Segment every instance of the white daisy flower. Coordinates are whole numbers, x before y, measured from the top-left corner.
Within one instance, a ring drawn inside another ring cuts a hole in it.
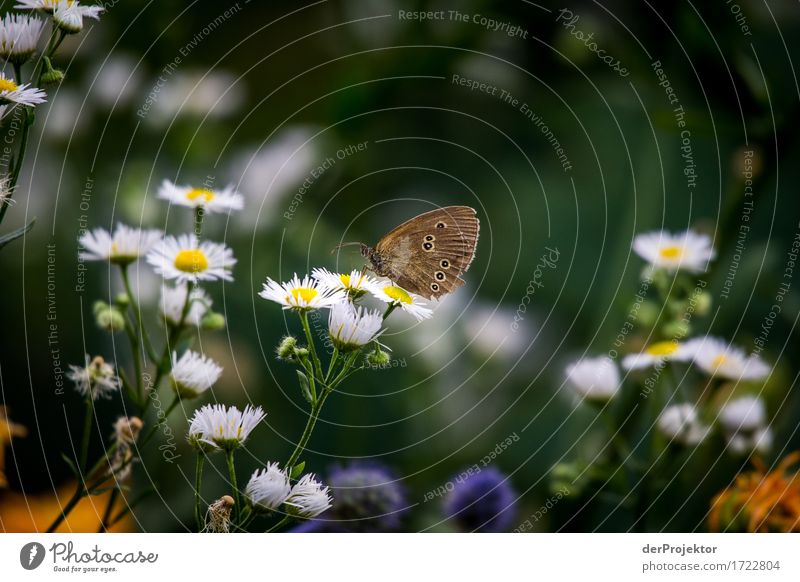
[[[335,347],[342,352],[349,352],[359,348],[370,342],[378,335],[383,324],[382,314],[378,311],[354,306],[348,302],[337,304],[331,307],[329,318],[329,335]]]
[[[251,432],[266,415],[260,406],[253,408],[248,405],[242,412],[235,406],[228,407],[218,404],[213,405],[206,405],[196,411],[190,425],[189,438],[190,444],[202,450],[211,450],[218,448],[229,451],[241,446],[246,440]]]
[[[170,377],[173,388],[178,395],[184,398],[192,398],[200,395],[216,383],[224,370],[210,358],[195,352],[188,350],[178,359],[177,354],[173,351],[172,360],[172,366]]]
[[[178,326],[181,322],[189,285],[183,284],[175,286],[162,285],[162,292],[159,306],[161,315],[170,326]],[[203,318],[212,306],[212,300],[202,288],[195,287],[190,294],[190,303],[185,316],[183,318],[183,325],[199,326]]]
[[[234,210],[240,210],[244,208],[243,197],[232,187],[228,187],[222,190],[217,191],[206,188],[194,188],[190,186],[179,186],[168,180],[164,180],[158,192],[158,197],[177,205],[193,208],[202,207],[205,211],[219,213]]]
[[[644,351],[640,353],[627,355],[622,362],[622,367],[628,370],[641,369],[656,366],[660,366],[667,361],[689,361],[692,357],[692,352],[686,349],[683,343],[673,340],[656,342],[646,347]]]
[[[697,445],[706,437],[710,429],[700,423],[695,407],[687,403],[668,406],[662,411],[657,420],[657,426],[664,436],[672,440],[688,445]]]
[[[329,492],[329,488],[318,481],[313,474],[307,474],[292,488],[291,493],[286,502],[290,512],[301,517],[308,518],[312,518],[316,517],[331,507],[332,501]]]
[[[10,13],[5,16],[0,22],[0,58],[20,64],[28,60],[36,51],[39,39],[45,23],[38,18]]]
[[[390,283],[381,282],[376,285],[372,292],[373,296],[386,303],[394,306],[411,315],[419,321],[430,318],[434,312],[429,308],[425,307],[426,303],[418,296]]]
[[[94,400],[101,398],[108,398],[119,389],[119,381],[114,369],[113,365],[106,363],[102,357],[98,356],[90,361],[87,353],[85,366],[70,365],[70,371],[66,376],[75,383],[76,390],[84,397],[90,397]]]
[[[36,88],[31,88],[29,84],[18,85],[13,79],[8,78],[0,71],[0,103],[7,104],[18,104],[26,106],[32,106],[46,102],[46,92]]]
[[[179,282],[222,279],[231,281],[233,278],[230,272],[236,262],[232,250],[223,244],[206,241],[199,242],[196,236],[192,233],[177,236],[169,236],[162,240],[147,256],[147,260],[154,268],[156,272],[162,275],[166,279],[175,279]]]
[[[116,228],[113,235],[103,228],[98,228],[92,231],[88,231],[79,238],[79,244],[84,250],[78,255],[82,261],[108,261],[114,264],[123,265],[128,265],[147,253],[161,238],[161,232],[156,230],[143,230],[130,227],[120,223]]]
[[[663,268],[669,271],[676,271],[680,269],[695,273],[701,273],[706,271],[709,263],[715,256],[711,237],[688,230],[682,233],[670,233],[666,231],[657,231],[638,235],[634,238],[633,249],[637,254],[656,268]]]
[[[693,339],[685,343],[685,348],[697,366],[709,375],[735,381],[756,381],[766,378],[770,373],[771,367],[756,355],[747,355],[743,349],[731,345],[721,338],[707,336]]]
[[[569,365],[566,370],[567,381],[579,396],[587,400],[600,402],[607,401],[614,397],[620,388],[620,375],[617,367],[610,358],[603,356],[591,358],[584,358]]]
[[[742,396],[731,400],[724,404],[719,414],[719,421],[728,432],[752,432],[766,425],[767,413],[765,405],[762,399],[756,396]]]
[[[773,435],[770,427],[764,427],[752,433],[735,433],[729,436],[727,441],[730,451],[735,454],[744,455],[755,452],[765,454],[769,452],[772,447],[773,439]]]
[[[346,291],[351,300],[357,299],[369,292],[374,292],[378,286],[378,282],[361,270],[353,270],[349,273],[334,273],[324,268],[314,268],[312,271],[312,277],[318,281],[323,288],[335,290],[341,290]]]
[[[63,31],[69,34],[75,34],[81,32],[84,26],[83,20],[85,17],[99,20],[100,15],[105,9],[101,6],[90,6],[80,5],[77,1],[71,0],[58,0],[52,3],[53,5],[52,15],[54,23]]]
[[[346,300],[346,294],[341,290],[334,290],[322,287],[319,282],[307,276],[300,280],[295,273],[293,279],[286,283],[279,283],[268,277],[259,296],[283,305],[283,309],[306,310],[312,310],[330,307]]]
[[[288,498],[292,490],[288,475],[280,469],[278,463],[268,463],[265,469],[256,470],[252,475],[245,489],[245,494],[249,502],[256,508],[271,511],[278,509]]]

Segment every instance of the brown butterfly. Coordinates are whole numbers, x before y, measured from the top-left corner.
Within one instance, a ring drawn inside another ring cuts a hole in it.
[[[360,245],[361,255],[370,261],[370,269],[380,276],[386,277],[406,290],[428,298],[438,298],[464,284],[461,274],[467,271],[474,258],[479,232],[479,221],[473,208],[465,206],[449,206],[418,215],[397,227],[384,236],[374,248],[362,243],[345,243]]]

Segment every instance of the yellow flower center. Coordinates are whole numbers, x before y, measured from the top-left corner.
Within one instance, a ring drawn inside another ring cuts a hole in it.
[[[348,274],[340,274],[339,277],[341,281],[345,288],[350,288],[351,284],[351,276]]]
[[[719,368],[725,364],[727,362],[728,358],[723,354],[719,355],[712,360],[712,366],[715,370]]]
[[[683,252],[682,247],[678,246],[668,246],[660,249],[659,252],[660,256],[665,259],[678,259],[682,256]]]
[[[661,341],[663,342],[658,342],[651,345],[646,349],[646,353],[653,356],[663,357],[664,356],[669,356],[675,353],[680,345],[676,342],[670,341]]]
[[[291,290],[292,298],[286,298],[291,302],[293,297],[294,304],[309,305],[313,299],[317,296],[318,292],[315,288],[298,287]]]
[[[12,92],[17,90],[18,88],[17,84],[13,80],[4,78],[0,78],[0,92]]]
[[[383,290],[386,295],[392,299],[397,302],[408,304],[413,304],[413,300],[409,293],[400,287],[394,286],[386,286]]]
[[[179,251],[175,258],[174,265],[178,270],[189,273],[197,273],[205,271],[208,267],[208,260],[202,250],[198,249],[188,249]]]
[[[211,190],[207,189],[198,189],[196,188],[189,191],[186,195],[187,199],[191,201],[194,201],[200,198],[204,198],[204,203],[210,203],[214,199],[215,195]]]

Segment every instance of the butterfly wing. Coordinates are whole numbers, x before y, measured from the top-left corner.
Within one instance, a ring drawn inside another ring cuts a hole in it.
[[[428,298],[438,298],[464,284],[461,274],[467,271],[474,258],[479,232],[479,221],[473,208],[465,206],[451,206],[434,210],[415,217],[392,230],[375,247],[385,265],[388,277],[407,290]]]

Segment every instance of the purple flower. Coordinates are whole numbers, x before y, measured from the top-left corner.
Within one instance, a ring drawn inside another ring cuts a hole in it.
[[[401,528],[402,518],[408,510],[408,505],[405,491],[392,471],[384,465],[372,462],[359,462],[344,466],[336,466],[330,472],[325,482],[330,486],[334,505],[317,519],[307,521],[295,527],[292,531],[298,533],[325,532],[380,532],[397,531]]]
[[[465,479],[453,480],[454,487],[444,500],[444,513],[461,530],[471,532],[500,532],[507,531],[513,523],[517,513],[516,502],[517,496],[507,477],[494,467],[469,475]]]

